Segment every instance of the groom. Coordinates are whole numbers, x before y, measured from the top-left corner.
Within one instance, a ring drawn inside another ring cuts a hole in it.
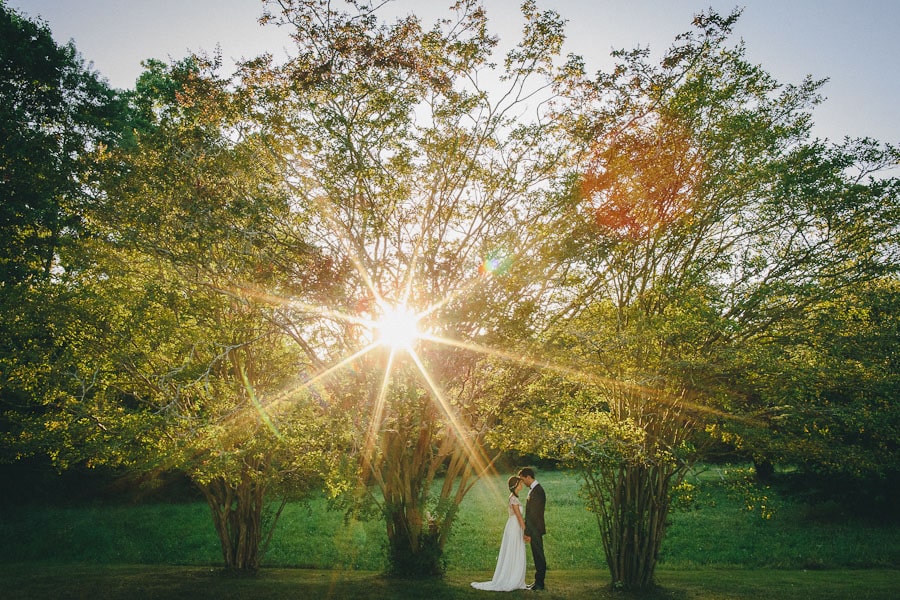
[[[532,590],[545,590],[546,562],[543,545],[543,536],[546,532],[544,516],[546,497],[543,487],[535,480],[535,474],[533,469],[527,467],[519,470],[518,475],[526,486],[530,488],[526,502],[524,519],[525,523],[524,541],[530,543],[535,569],[535,582],[527,587]]]

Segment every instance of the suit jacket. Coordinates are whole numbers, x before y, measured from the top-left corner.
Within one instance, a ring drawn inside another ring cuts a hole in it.
[[[544,516],[546,500],[546,496],[544,490],[539,483],[529,493],[526,502],[524,518],[525,524],[525,535],[532,537],[536,535],[544,535],[546,532]]]

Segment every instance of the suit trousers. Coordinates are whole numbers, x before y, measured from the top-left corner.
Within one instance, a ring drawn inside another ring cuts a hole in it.
[[[530,543],[531,550],[535,568],[535,584],[539,586],[544,586],[545,582],[545,575],[547,569],[543,543],[543,535],[532,535]]]

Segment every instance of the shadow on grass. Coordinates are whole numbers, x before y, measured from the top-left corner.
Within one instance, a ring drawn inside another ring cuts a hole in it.
[[[548,591],[538,594],[526,590],[501,595],[472,589],[469,582],[484,579],[485,573],[451,572],[442,580],[409,580],[387,577],[377,573],[362,571],[288,569],[265,569],[255,576],[240,576],[215,567],[140,565],[21,564],[17,565],[0,565],[0,596],[7,600],[30,598],[57,598],[62,599],[89,598],[93,600],[122,599],[244,599],[249,598],[265,600],[309,598],[320,600],[340,599],[387,600],[425,599],[444,600],[491,598],[539,597],[545,599],[582,598],[630,600],[639,596],[610,592],[607,579],[597,572],[567,572],[559,574]],[[655,594],[640,597],[653,600],[687,600],[683,593],[671,593],[660,590]]]
[[[641,595],[610,591],[608,575],[597,570],[555,571],[548,574],[548,590],[540,593],[525,591],[499,594],[474,590],[468,583],[486,578],[484,572],[451,571],[443,581],[391,579],[369,571],[266,569],[254,577],[231,577],[218,567],[141,565],[27,564],[0,564],[0,597],[9,600],[40,598],[105,600],[116,599],[225,599],[294,600],[308,598],[319,600],[341,599],[384,600],[430,599],[434,600],[536,598],[552,600],[589,598],[603,600],[690,600],[761,599],[784,600],[845,598],[883,600],[895,598],[900,572],[893,570],[798,571],[705,569],[661,572],[658,578],[663,587]]]

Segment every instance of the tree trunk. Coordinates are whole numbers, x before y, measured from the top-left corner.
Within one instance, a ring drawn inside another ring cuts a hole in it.
[[[210,507],[215,527],[219,538],[226,569],[242,573],[253,574],[258,570],[260,562],[260,545],[263,537],[262,524],[262,514],[264,499],[264,485],[254,479],[246,469],[239,483],[235,485],[220,478],[204,484],[198,484]]]
[[[405,442],[409,437],[392,432],[384,434],[382,442],[387,460],[381,465],[380,476],[385,503],[386,530],[389,546],[389,571],[391,575],[401,577],[430,578],[443,576],[443,543],[433,516],[427,515],[428,492],[432,481],[430,464],[434,457],[431,450],[431,426],[423,422],[419,429],[417,443],[409,445]]]
[[[695,424],[680,405],[682,396],[667,394],[662,389],[651,395],[645,390],[635,394],[627,391],[616,395],[610,406],[617,422],[628,425],[641,434],[638,443],[621,443],[589,457],[580,467],[585,482],[592,510],[597,518],[613,588],[639,591],[654,587],[654,577],[660,549],[665,533],[673,488],[679,485],[689,470],[689,463],[677,457],[674,452],[688,437]]]
[[[621,469],[616,487],[617,495],[615,509],[619,512],[618,525],[610,534],[617,537],[612,546],[617,550],[610,558],[613,581],[622,585],[627,589],[643,589],[652,585],[668,509],[668,486],[664,484],[665,477],[660,467],[628,466]]]
[[[652,587],[661,544],[664,537],[671,496],[671,487],[678,470],[670,465],[641,465],[628,464],[606,469],[598,473],[583,473],[590,491],[592,509],[598,520],[605,554],[612,580],[612,586],[617,589],[642,590]]]
[[[416,510],[410,511],[395,508],[388,516],[388,528],[390,573],[398,577],[427,578],[440,578],[444,572],[443,547],[439,530],[434,521],[430,520],[424,523]]]
[[[774,475],[774,466],[771,461],[764,457],[755,457],[753,459],[754,468],[757,481],[761,483],[770,483]]]

